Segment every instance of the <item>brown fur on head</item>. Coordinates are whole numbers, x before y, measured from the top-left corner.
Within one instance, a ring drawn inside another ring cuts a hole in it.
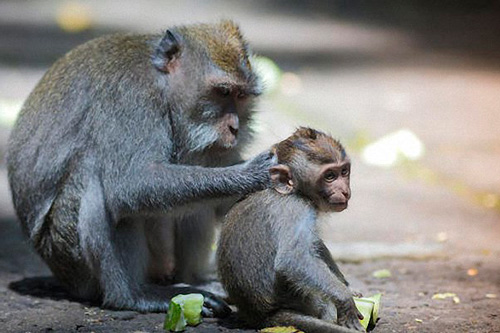
[[[274,189],[280,193],[285,194],[297,193],[311,200],[318,209],[325,211],[340,211],[345,209],[350,196],[350,162],[341,143],[326,134],[310,128],[300,127],[289,137],[274,146],[279,165],[273,167],[270,171]]]
[[[283,164],[290,164],[295,155],[299,152],[302,152],[307,158],[309,160],[316,163],[330,163],[343,160],[346,156],[345,150],[339,141],[324,133],[307,127],[299,127],[291,136],[277,144],[275,147],[278,158],[278,163]]]
[[[216,24],[201,24],[183,27],[178,28],[178,31],[192,41],[197,41],[200,46],[205,49],[211,60],[225,72],[235,74],[239,72],[241,65],[246,66],[248,70],[251,70],[248,58],[248,46],[246,41],[245,41],[237,24],[230,20],[223,20]]]

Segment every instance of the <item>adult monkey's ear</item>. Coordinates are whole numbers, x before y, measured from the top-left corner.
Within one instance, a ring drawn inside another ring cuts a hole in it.
[[[272,187],[278,192],[285,195],[292,193],[294,190],[294,183],[292,179],[292,174],[290,169],[288,166],[281,164],[274,166],[269,169],[271,179]]]
[[[181,51],[179,40],[171,30],[167,30],[163,37],[160,41],[156,48],[152,58],[153,65],[160,71],[167,73],[171,73],[175,70],[179,63],[179,58]]]

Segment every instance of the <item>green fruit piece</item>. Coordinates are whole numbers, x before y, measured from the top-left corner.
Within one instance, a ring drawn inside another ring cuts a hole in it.
[[[164,329],[177,332],[180,331],[184,331],[186,326],[186,321],[184,317],[181,305],[173,301],[173,298],[169,305],[168,313],[167,313],[164,324]]]
[[[384,278],[388,278],[392,276],[391,271],[387,269],[380,269],[382,270],[378,270],[372,273],[373,277],[381,279]]]
[[[354,298],[355,304],[358,310],[363,316],[364,317],[360,322],[362,326],[366,329],[368,327],[373,310],[374,304],[371,300],[368,300],[364,298]]]
[[[360,298],[354,297],[355,304],[358,309],[364,317],[364,319],[360,321],[362,325],[365,329],[370,325],[374,327],[378,318],[381,296],[380,292],[370,297],[364,297]]]
[[[188,325],[193,326],[198,325],[202,320],[201,314],[202,308],[204,302],[204,298],[202,294],[192,293],[194,294],[181,295],[175,296],[172,300],[180,303],[183,310],[184,316],[186,320]]]
[[[382,294],[378,293],[366,299],[373,301],[373,309],[370,321],[370,324],[375,325],[378,318],[380,305],[381,295]]]
[[[172,298],[169,305],[169,309],[165,320],[164,329],[177,332],[185,330],[186,324],[192,326],[198,325],[202,321],[201,314],[204,298],[202,294],[189,294],[185,295],[181,294]]]

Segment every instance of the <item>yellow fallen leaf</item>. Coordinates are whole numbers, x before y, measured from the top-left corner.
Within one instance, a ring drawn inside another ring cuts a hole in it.
[[[474,268],[470,268],[469,270],[468,268],[467,274],[470,276],[476,276],[478,274],[478,270]]]
[[[491,299],[497,298],[497,295],[495,294],[486,294],[485,297]]]
[[[286,326],[288,327],[282,326],[278,326],[274,327],[268,327],[260,330],[259,332],[262,333],[305,333],[292,326]]]
[[[487,256],[491,255],[492,251],[488,249],[482,249],[481,252],[482,255]]]
[[[456,294],[454,293],[437,293],[432,296],[432,299],[436,299],[441,300],[452,297],[456,296]]]
[[[458,296],[454,293],[437,293],[432,296],[432,299],[439,300],[443,300],[448,298],[452,298],[454,303],[460,303],[460,300]]]
[[[419,323],[423,323],[423,320],[416,318],[415,317],[415,321]]]
[[[496,194],[492,193],[485,193],[487,194],[483,194],[480,199],[482,204],[488,208],[494,208],[499,206],[500,202],[500,196]]]

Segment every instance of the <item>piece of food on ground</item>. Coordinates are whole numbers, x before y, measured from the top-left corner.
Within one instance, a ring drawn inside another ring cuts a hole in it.
[[[364,316],[363,320],[360,320],[362,326],[366,329],[370,326],[375,326],[378,316],[380,305],[381,293],[374,295],[370,297],[361,297],[363,298],[354,297],[354,299],[356,306],[360,312]]]
[[[374,271],[372,274],[372,276],[379,279],[388,278],[392,276],[392,274],[390,270],[386,269],[379,269],[381,270]]]
[[[186,325],[195,326],[199,324],[202,320],[201,315],[202,308],[204,301],[203,295],[194,293],[185,295],[183,293],[172,298],[169,305],[169,309],[165,318],[164,329],[177,332],[185,330]]]

